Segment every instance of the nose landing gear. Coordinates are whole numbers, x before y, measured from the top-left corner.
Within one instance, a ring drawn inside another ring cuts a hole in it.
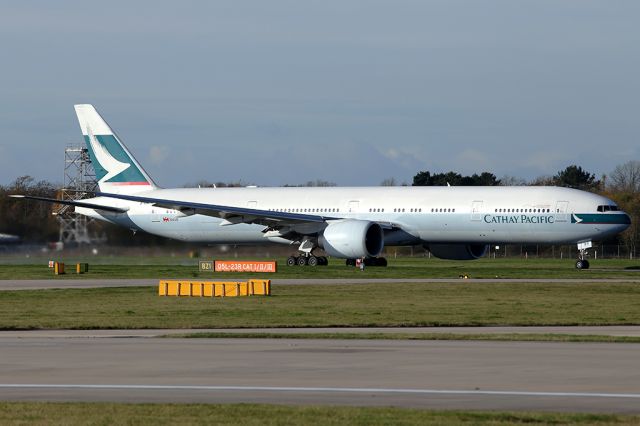
[[[585,259],[578,259],[576,262],[575,267],[580,270],[583,269],[589,269],[589,261]]]
[[[578,259],[575,264],[576,269],[581,270],[585,269],[589,269],[590,264],[586,258],[587,254],[587,249],[592,248],[592,241],[587,241],[589,242],[577,243],[579,253],[578,255]]]

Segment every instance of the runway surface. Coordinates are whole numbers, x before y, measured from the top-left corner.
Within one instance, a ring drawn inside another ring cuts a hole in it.
[[[114,330],[10,330],[0,332],[0,337],[39,338],[101,338],[124,337],[159,337],[211,332],[215,333],[254,334],[266,333],[289,334],[308,334],[331,333],[340,334],[377,333],[392,334],[396,333],[457,334],[547,334],[611,336],[626,337],[640,337],[640,326],[488,326],[486,327],[311,327],[289,328],[255,328],[187,329],[136,329]]]
[[[158,336],[206,331],[242,333],[458,333],[463,334],[532,333],[640,336],[640,326],[609,326],[603,327],[433,327],[383,328],[216,329],[212,330],[41,330],[0,332],[0,400],[154,402],[253,402],[291,404],[388,405],[441,409],[466,409],[640,413],[640,344],[449,341],[348,340],[332,339],[165,339]],[[47,279],[43,280],[1,280],[0,290],[142,286],[157,286],[158,279]],[[457,279],[275,279],[273,285],[461,282]],[[585,283],[586,279],[555,279],[464,280],[468,282],[532,282]],[[611,279],[608,283],[640,282],[636,279]]]
[[[18,337],[2,332],[0,336],[0,400],[11,400],[161,402],[254,402],[296,404],[386,405],[446,409],[532,410],[640,413],[640,344],[614,344],[515,342],[406,341],[258,339],[172,339],[152,338]]]
[[[386,278],[380,279],[361,278],[355,279],[272,279],[272,285],[350,285],[365,284],[396,283],[493,283],[497,282],[514,283],[568,283],[578,284],[588,282],[624,283],[640,283],[640,278],[608,279],[595,279],[587,277],[583,279],[466,279],[439,279],[431,278],[417,279],[413,278],[395,279]],[[43,289],[76,288],[124,287],[157,286],[160,279],[77,279],[54,278],[48,279],[0,280],[0,290],[26,290]],[[216,278],[186,278],[185,281],[212,280]],[[226,278],[219,280],[247,280],[246,276],[232,279]]]

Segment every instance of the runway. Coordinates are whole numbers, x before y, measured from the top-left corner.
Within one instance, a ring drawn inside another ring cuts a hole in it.
[[[581,334],[640,337],[640,326],[587,327],[465,327],[225,329],[203,330],[37,330],[0,332],[0,400],[151,402],[193,402],[216,403],[243,402],[287,404],[325,404],[456,409],[640,413],[640,344],[450,341],[304,339],[203,339],[161,338],[167,335],[210,331],[220,333],[417,333],[506,334],[510,333]],[[44,279],[44,280],[0,280],[0,290],[157,286],[158,279]],[[458,283],[460,279],[275,279],[273,285],[321,285],[383,283]],[[591,280],[587,279],[471,279],[464,282],[550,282],[579,284]],[[633,279],[611,279],[608,283],[640,282]]]
[[[160,402],[255,402],[289,404],[387,405],[441,409],[535,410],[594,412],[640,413],[640,344],[598,344],[582,343],[425,341],[285,339],[206,339],[47,337],[19,337],[0,333],[0,400]]]
[[[0,332],[0,337],[31,338],[102,338],[125,337],[129,338],[160,337],[202,333],[265,334],[271,333],[280,334],[364,334],[368,333],[401,334],[419,333],[428,334],[469,334],[473,335],[510,334],[536,334],[589,335],[625,337],[640,337],[640,326],[509,326],[445,327],[306,327],[284,328],[273,327],[269,328],[231,328],[209,329],[128,329],[106,330],[9,330]]]
[[[346,279],[272,279],[272,285],[350,285],[396,283],[458,283],[462,282],[469,283],[555,283],[578,284],[588,282],[625,283],[640,283],[640,278],[631,278],[595,279],[587,277],[583,279],[502,279],[498,278],[484,279],[463,279],[455,278],[451,279],[433,278],[404,278],[400,279],[382,278],[374,279],[368,278]],[[46,279],[0,280],[0,290],[24,290],[74,288],[134,287],[145,286],[157,286],[160,279],[84,279],[53,278]],[[214,280],[239,281],[248,279],[244,277],[218,279],[212,276],[211,278],[185,278],[185,281],[206,280]]]

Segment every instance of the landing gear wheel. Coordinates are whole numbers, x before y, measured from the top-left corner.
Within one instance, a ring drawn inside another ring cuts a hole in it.
[[[318,257],[318,264],[322,266],[327,266],[328,264],[328,260],[325,256],[322,256]]]
[[[289,257],[288,257],[286,262],[287,266],[296,266],[297,262],[297,261],[296,257],[292,256],[291,256]]]
[[[309,256],[307,259],[307,264],[310,266],[314,267],[318,265],[319,263],[318,258],[314,256]]]
[[[386,258],[382,257],[371,257],[369,258],[364,258],[365,266],[387,267],[387,262]]]
[[[299,256],[297,260],[297,265],[300,266],[306,266],[307,264],[307,258],[304,256]]]
[[[576,261],[575,267],[580,270],[585,269],[589,269],[590,265],[588,260],[584,259],[585,260],[580,260]]]

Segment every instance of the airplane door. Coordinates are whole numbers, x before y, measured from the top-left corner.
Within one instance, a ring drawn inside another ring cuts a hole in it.
[[[567,201],[559,201],[556,204],[555,222],[567,222],[568,220],[568,206],[569,202]]]
[[[257,206],[258,202],[256,201],[248,201],[247,206],[248,208],[253,209],[257,209]]]
[[[349,201],[349,212],[351,213],[355,213],[359,211],[359,200],[351,200],[353,201]]]
[[[151,221],[154,223],[158,223],[162,222],[163,217],[161,213],[162,211],[158,208],[156,207],[151,210]]]
[[[482,213],[483,201],[474,201],[472,202],[471,215],[471,220],[474,221],[481,221],[482,219]]]

